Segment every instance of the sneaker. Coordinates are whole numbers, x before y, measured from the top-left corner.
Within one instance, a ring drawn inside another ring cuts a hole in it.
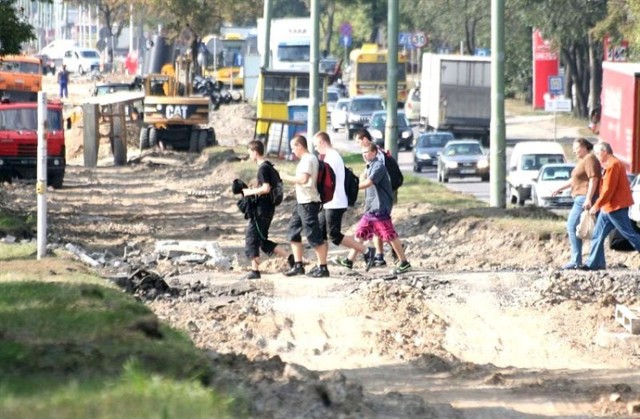
[[[579,269],[581,265],[578,265],[572,262],[563,265],[562,270],[575,270]]]
[[[337,264],[346,268],[351,269],[353,268],[353,262],[347,258],[345,257],[340,257],[340,256],[333,259],[333,262]]]
[[[330,274],[326,266],[322,266],[322,267],[317,266],[306,275],[315,278],[330,277]]]
[[[373,266],[376,267],[383,267],[388,265],[384,259],[384,256],[380,254],[376,254],[373,261]]]
[[[374,265],[375,259],[375,249],[373,248],[368,248],[364,255],[366,263],[365,272],[368,272],[373,265]]]
[[[289,271],[285,272],[285,276],[290,276],[288,277],[294,276],[301,275],[305,274],[305,270],[303,266],[302,265],[298,265],[291,268]]]
[[[408,261],[404,261],[397,265],[394,269],[392,273],[395,274],[400,274],[405,273],[411,270],[411,266]]]
[[[287,258],[287,263],[289,267],[289,268],[293,268],[295,265],[295,261],[294,256],[293,254],[289,254]]]
[[[243,279],[247,280],[260,279],[261,277],[260,273],[261,272],[252,270],[246,275],[245,275]]]

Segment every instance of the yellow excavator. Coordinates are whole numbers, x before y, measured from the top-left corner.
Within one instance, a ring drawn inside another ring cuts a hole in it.
[[[210,125],[211,100],[209,96],[198,95],[193,93],[193,79],[195,67],[190,54],[178,54],[174,59],[173,45],[164,37],[156,36],[152,43],[148,73],[142,78],[145,94],[143,109],[143,126],[140,133],[140,149],[158,146],[164,149],[185,150],[192,152],[200,152],[206,147],[216,144],[215,129]]]

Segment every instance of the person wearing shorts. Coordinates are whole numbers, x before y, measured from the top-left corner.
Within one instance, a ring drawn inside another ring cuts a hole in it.
[[[393,274],[405,273],[412,269],[407,259],[401,242],[392,222],[391,215],[393,196],[391,185],[385,166],[377,159],[378,147],[372,143],[362,149],[363,158],[367,163],[366,178],[360,182],[359,187],[365,190],[365,196],[364,213],[357,226],[355,234],[355,238],[360,241],[372,240],[376,236],[380,238],[382,242],[388,242],[396,253],[398,257],[398,263],[393,270]]]
[[[318,215],[322,207],[320,196],[316,187],[319,167],[318,158],[309,152],[306,137],[297,134],[291,141],[291,148],[293,153],[299,161],[294,175],[281,174],[281,180],[294,183],[297,202],[293,210],[289,223],[287,236],[290,241],[294,258],[294,266],[284,275],[293,276],[305,274],[305,270],[303,266],[303,257],[304,249],[302,243],[302,233],[304,232],[307,241],[314,249],[317,259],[317,266],[309,272],[307,276],[318,277],[330,277],[327,265],[327,248],[321,234]]]
[[[375,251],[372,247],[368,252],[366,247],[352,237],[342,233],[342,223],[343,217],[348,208],[348,201],[345,189],[345,168],[343,160],[338,151],[332,147],[330,136],[325,132],[321,131],[314,135],[313,142],[315,148],[324,162],[328,164],[333,170],[335,174],[335,190],[332,200],[324,204],[322,209],[319,214],[319,220],[322,237],[325,241],[325,246],[328,252],[328,239],[337,246],[342,245],[365,255],[365,261],[367,261],[366,272],[370,269]],[[345,257],[337,257],[334,262],[349,269],[353,269],[353,262]]]

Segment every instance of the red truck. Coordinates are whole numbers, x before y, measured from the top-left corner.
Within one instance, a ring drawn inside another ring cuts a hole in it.
[[[604,62],[601,101],[602,107],[599,128],[599,135],[602,140],[611,144],[614,153],[626,166],[628,173],[640,173],[640,63]]]
[[[5,100],[0,103],[0,181],[10,181],[14,178],[35,179],[37,174],[37,102],[26,102],[12,103]],[[63,106],[60,101],[50,101],[47,105],[47,130],[46,134],[47,148],[47,183],[55,188],[62,188],[66,165],[65,154],[65,138],[64,129]]]

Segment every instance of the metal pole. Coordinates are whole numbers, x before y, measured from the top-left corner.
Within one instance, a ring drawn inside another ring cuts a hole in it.
[[[491,30],[492,35],[491,40],[491,102],[490,147],[490,203],[492,207],[504,208],[506,204],[506,149],[505,126],[504,95],[504,63],[505,59],[504,40],[504,0],[492,0],[491,7],[491,17],[492,21]]]
[[[47,165],[46,120],[47,116],[46,103],[46,93],[41,90],[38,94],[38,124],[37,133],[38,137],[37,156],[37,180],[36,184],[37,204],[37,259],[40,260],[46,255],[47,237],[47,198],[46,194],[47,176]]]
[[[133,17],[134,13],[133,12],[133,4],[130,4],[130,8],[129,13],[130,13],[129,20],[129,54],[131,54],[134,48],[133,47],[133,24],[134,26]]]
[[[308,138],[319,131],[319,105],[320,101],[319,76],[319,40],[320,0],[311,0],[311,19],[312,23],[310,52],[309,95],[310,100],[309,103],[307,127]],[[312,141],[309,141],[310,146],[312,149]]]
[[[397,159],[398,150],[397,143],[397,92],[398,52],[398,21],[399,7],[398,0],[389,0],[388,5],[388,31],[387,36],[388,52],[387,75],[387,116],[385,130],[385,148]]]
[[[263,14],[264,30],[263,49],[264,53],[262,57],[261,64],[261,68],[268,69],[270,65],[270,40],[271,26],[272,4],[272,0],[264,0],[264,10]]]

